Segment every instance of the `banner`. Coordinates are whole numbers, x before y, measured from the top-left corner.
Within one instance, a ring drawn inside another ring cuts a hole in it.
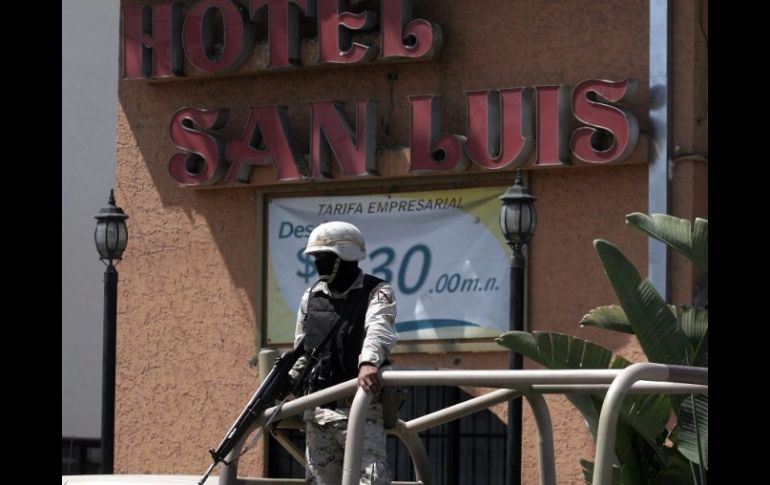
[[[356,196],[271,198],[268,213],[267,337],[270,344],[292,343],[301,294],[318,278],[312,256],[302,255],[312,229],[321,223],[336,220],[352,223],[360,229],[366,240],[368,257],[358,264],[364,271],[388,281],[394,289],[397,306],[396,328],[400,341],[496,337],[508,330],[509,285],[509,250],[499,229],[500,197],[506,187],[496,187]]]

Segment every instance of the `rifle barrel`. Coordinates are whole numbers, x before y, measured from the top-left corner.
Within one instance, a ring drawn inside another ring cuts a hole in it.
[[[209,467],[201,479],[198,483],[198,485],[203,485],[218,462],[214,461]]]

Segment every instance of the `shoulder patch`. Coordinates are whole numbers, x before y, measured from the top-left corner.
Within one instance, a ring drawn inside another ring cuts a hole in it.
[[[392,303],[393,299],[390,291],[381,288],[377,290],[376,291],[376,295],[375,297],[378,303]]]

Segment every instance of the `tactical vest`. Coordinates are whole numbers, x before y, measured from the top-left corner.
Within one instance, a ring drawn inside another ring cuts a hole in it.
[[[362,349],[364,337],[364,322],[371,291],[384,280],[368,274],[364,276],[363,287],[349,291],[343,298],[332,298],[319,290],[310,294],[308,299],[305,326],[306,335],[304,345],[306,351],[311,352],[320,345],[341,319],[340,327],[318,354],[319,358],[318,364],[311,371],[305,385],[304,394],[308,394],[348,380],[358,376],[358,359]]]

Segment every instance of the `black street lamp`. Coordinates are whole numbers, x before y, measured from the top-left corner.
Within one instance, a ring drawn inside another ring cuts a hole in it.
[[[536,214],[534,206],[535,197],[530,194],[528,188],[523,185],[521,172],[517,171],[515,182],[500,198],[503,204],[500,215],[501,230],[512,251],[510,278],[510,296],[509,331],[524,331],[524,277],[526,262],[522,251],[532,236],[536,225]],[[508,485],[521,485],[521,458],[522,398],[508,401],[508,419],[506,449],[506,479]],[[519,370],[523,368],[523,359],[521,353],[510,351],[509,356],[509,369]]]
[[[120,207],[116,207],[113,190],[111,190],[108,207],[102,208],[96,217],[97,223],[94,235],[97,250],[100,258],[106,265],[104,276],[103,352],[102,373],[102,408],[101,425],[102,473],[109,474],[113,473],[114,450],[114,422],[115,374],[117,295],[118,274],[113,264],[114,260],[120,260],[127,243],[128,235],[125,221],[128,217]]]

